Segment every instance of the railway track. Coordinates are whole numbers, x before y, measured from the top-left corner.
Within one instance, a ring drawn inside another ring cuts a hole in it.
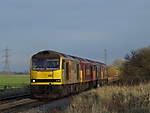
[[[77,95],[75,94],[69,94],[71,95],[67,95],[62,97],[58,97],[47,100],[43,99],[45,100],[42,99],[42,100],[32,98],[32,96],[30,95],[21,95],[17,97],[13,96],[12,97],[8,97],[1,99],[0,100],[0,113],[15,113],[23,111],[27,111],[25,110],[29,109],[43,105],[50,104],[50,108],[53,109],[59,106],[63,106],[64,104],[68,104],[70,101],[70,97],[74,95]]]
[[[31,97],[31,94],[22,94],[24,95],[19,95],[15,96],[17,95],[13,96],[15,95],[12,96],[0,98],[0,102],[5,101],[7,101],[15,99],[19,99],[29,97]]]
[[[17,107],[23,106],[29,104],[35,103],[38,101],[36,100],[32,100],[34,99],[26,98],[28,99],[23,99],[15,101],[14,101],[7,103],[0,104],[0,112],[4,112],[5,113],[5,112],[14,108],[19,108]]]
[[[69,97],[55,98],[57,99],[47,100],[43,100],[33,99],[29,97],[28,98],[24,98],[19,100],[14,100],[13,98],[13,101],[9,102],[8,101],[4,103],[1,103],[0,106],[0,113],[15,113],[25,111],[29,109],[33,109],[32,108],[48,104],[50,104],[49,108],[50,107],[52,109],[57,108],[55,107],[66,105],[64,104],[69,104],[70,100]]]
[[[31,94],[25,94],[23,95],[11,96],[7,97],[3,98],[5,97],[1,98],[0,99],[0,112],[1,112],[8,109],[15,107],[19,105],[23,105],[24,104],[28,102],[26,101],[31,102],[30,97],[31,99]]]
[[[61,101],[62,100],[70,97],[71,96],[78,94],[82,92],[85,92],[83,91],[80,92],[75,94],[68,95],[64,97],[60,97],[59,99],[59,97],[55,99],[49,100],[43,100],[33,99],[31,95],[29,94],[14,96],[3,98],[0,99],[0,113],[15,113],[19,111],[22,111],[22,109],[24,109],[23,111],[27,109],[29,108],[30,109],[34,107],[41,106],[39,105],[44,105],[48,103],[49,103],[53,106],[52,102],[53,103],[62,103],[63,106],[63,103]],[[112,81],[111,85],[113,84],[117,84]],[[90,90],[91,89],[88,89],[84,91]],[[54,102],[56,101],[60,101],[61,102]],[[13,112],[14,110],[15,112]]]

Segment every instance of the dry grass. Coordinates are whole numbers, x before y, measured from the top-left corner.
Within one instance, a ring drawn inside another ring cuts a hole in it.
[[[150,113],[150,83],[148,84],[136,86],[106,86],[88,91],[72,97],[71,98],[72,101],[71,104],[60,107],[52,110],[49,104],[41,106],[28,110],[24,112],[19,112],[22,113]]]
[[[145,84],[147,85],[131,86],[107,86],[89,91],[85,93],[83,93],[77,96],[74,96],[73,99],[72,104],[67,107],[68,108],[63,111],[65,113],[150,113],[150,84]]]

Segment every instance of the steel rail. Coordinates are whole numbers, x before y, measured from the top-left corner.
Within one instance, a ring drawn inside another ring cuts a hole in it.
[[[4,97],[0,98],[0,102],[5,101],[9,101],[10,100],[23,98],[30,97],[32,95],[30,93],[28,94],[15,95],[7,97]]]

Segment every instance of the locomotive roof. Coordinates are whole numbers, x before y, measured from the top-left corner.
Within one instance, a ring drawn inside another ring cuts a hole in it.
[[[39,56],[48,55],[52,54],[51,55],[53,54],[54,56],[54,54],[68,59],[78,60],[82,62],[90,63],[97,64],[106,65],[104,63],[96,61],[90,60],[88,59],[75,56],[69,55],[62,53],[51,50],[47,50],[39,52],[38,53],[32,56],[32,58]]]

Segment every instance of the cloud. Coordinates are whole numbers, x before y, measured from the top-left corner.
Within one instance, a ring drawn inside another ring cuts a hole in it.
[[[53,1],[47,0],[42,1],[40,0],[27,0],[23,1],[17,0],[9,1],[0,1],[0,44],[1,50],[7,46],[12,50],[11,56],[13,57],[13,70],[23,70],[28,69],[28,61],[33,54],[42,50],[52,49],[61,52],[74,55],[88,58],[93,59],[104,60],[104,49],[106,48],[108,51],[108,56],[110,63],[113,59],[122,57],[128,52],[132,49],[143,47],[149,45],[150,41],[149,39],[150,35],[149,31],[150,23],[149,24],[150,16],[150,1],[142,0],[128,0],[124,1],[116,0],[93,0],[95,1],[87,0],[57,0]]]

